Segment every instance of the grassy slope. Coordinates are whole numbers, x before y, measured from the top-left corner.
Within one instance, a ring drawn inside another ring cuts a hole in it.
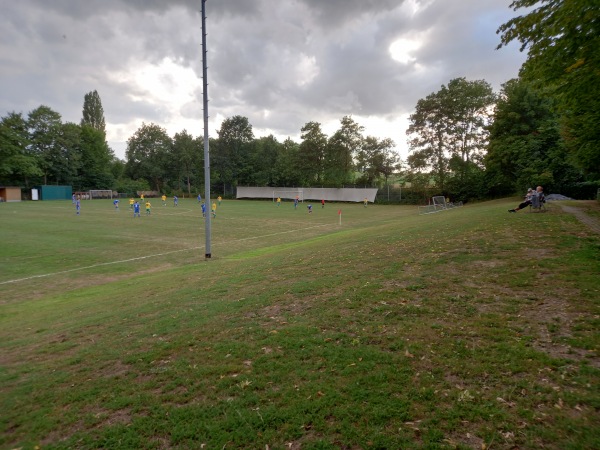
[[[599,448],[598,333],[600,255],[598,238],[555,205],[548,214],[507,214],[507,202],[491,202],[428,216],[417,216],[414,208],[343,206],[343,227],[337,227],[337,204],[309,215],[284,204],[279,211],[267,202],[225,202],[213,226],[213,261],[203,262],[201,245],[203,228],[195,204],[188,200],[176,209],[155,204],[153,216],[134,222],[127,211],[113,212],[107,202],[84,203],[82,217],[74,217],[70,203],[0,205],[0,224],[7,237],[0,245],[1,281],[180,250],[161,256],[0,285],[0,419],[0,447],[87,448],[199,448],[330,448],[511,448]]]

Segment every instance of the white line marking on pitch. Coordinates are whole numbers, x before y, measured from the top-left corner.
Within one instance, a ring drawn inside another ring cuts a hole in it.
[[[182,252],[194,250],[198,250],[205,247],[203,246],[197,246],[199,247],[194,247],[155,254],[131,258],[123,260],[100,263],[88,266],[80,267],[57,272],[36,275],[28,277],[17,279],[0,282],[0,285],[15,283],[40,278],[70,273],[105,266],[130,262],[156,257]],[[277,235],[303,231],[314,228],[328,226],[331,224],[322,224],[296,230],[291,230],[258,236],[237,239],[229,242],[237,242],[274,236]]]
[[[74,272],[98,267],[123,263],[139,260],[181,252],[199,249],[204,247],[195,247],[156,254],[132,258],[124,260],[101,263],[93,265],[82,267],[51,273],[36,275],[24,278],[0,282],[0,285],[25,281],[33,279]]]

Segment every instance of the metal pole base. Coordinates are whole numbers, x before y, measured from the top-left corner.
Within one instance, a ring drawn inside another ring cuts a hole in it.
[[[206,253],[208,254],[205,254],[205,259],[209,259],[211,258],[211,254],[210,253]]]

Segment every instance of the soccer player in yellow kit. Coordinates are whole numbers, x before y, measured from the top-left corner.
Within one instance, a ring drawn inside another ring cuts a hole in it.
[[[165,194],[163,194],[161,198],[163,203],[163,206],[166,206],[166,200],[167,198]]]
[[[145,204],[146,211],[146,215],[150,215],[151,213],[151,204],[148,200]]]
[[[217,205],[214,201],[212,205],[212,209],[211,211],[214,219],[215,217],[216,219],[216,211]]]
[[[281,203],[281,199],[279,196],[276,201],[277,205],[277,207],[279,207]]]
[[[135,201],[132,197],[131,199],[130,197],[129,202],[130,209],[133,209],[133,206]]]

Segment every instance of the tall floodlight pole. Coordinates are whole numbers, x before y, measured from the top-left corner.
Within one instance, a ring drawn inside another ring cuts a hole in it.
[[[206,217],[204,220],[204,224],[206,239],[206,243],[204,247],[204,258],[208,259],[211,257],[210,242],[211,233],[210,226],[210,154],[208,146],[208,80],[206,76],[207,69],[206,60],[207,51],[206,50],[206,0],[202,0],[202,85],[203,89],[202,96],[202,108],[204,111],[204,200],[206,203]]]
[[[206,25],[206,13],[205,8],[206,0],[201,0],[202,32],[202,52],[203,56],[202,60],[203,80],[203,108],[204,130],[204,161],[205,183],[205,198],[206,206],[205,229],[205,259],[211,259],[211,209],[210,188],[211,184],[210,179],[210,166],[208,120],[208,93],[207,70]]]

